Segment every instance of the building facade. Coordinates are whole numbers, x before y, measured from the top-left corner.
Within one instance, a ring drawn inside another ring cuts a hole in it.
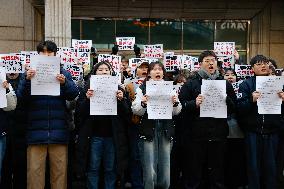
[[[71,46],[71,39],[93,39],[93,45],[100,51],[110,51],[116,36],[135,36],[137,44],[148,44],[163,43],[166,50],[182,53],[198,54],[201,50],[212,49],[214,41],[235,41],[238,51],[246,60],[257,54],[263,54],[276,60],[280,67],[284,67],[284,54],[282,50],[284,46],[284,0],[266,0],[262,1],[252,0],[219,0],[215,1],[209,0],[200,1],[194,0],[44,0],[0,0],[1,4],[0,11],[1,18],[0,23],[0,53],[18,52],[22,50],[35,50],[36,44],[43,39],[52,39],[60,46]]]

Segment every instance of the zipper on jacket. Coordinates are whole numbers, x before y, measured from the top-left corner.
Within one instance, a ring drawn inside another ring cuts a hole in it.
[[[263,116],[262,119],[262,125],[261,130],[261,134],[263,134],[264,127],[264,123],[265,119],[264,118],[264,114],[261,116]]]

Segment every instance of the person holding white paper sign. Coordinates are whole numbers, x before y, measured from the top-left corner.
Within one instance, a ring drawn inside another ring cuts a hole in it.
[[[229,82],[225,81],[225,94],[221,93],[217,90],[213,90],[217,93],[211,95],[217,99],[216,94],[220,97],[226,97],[225,101],[227,106],[227,114],[226,115],[219,115],[220,118],[210,117],[201,117],[200,108],[205,99],[203,95],[201,95],[201,90],[203,82],[210,80],[216,80],[216,82],[223,82],[221,77],[217,68],[217,57],[213,51],[205,51],[200,54],[198,61],[199,61],[201,67],[194,78],[190,79],[181,89],[179,97],[182,105],[184,129],[183,136],[186,144],[184,150],[187,162],[183,162],[186,166],[184,176],[185,174],[185,188],[196,188],[200,187],[205,183],[202,183],[202,176],[208,174],[210,182],[210,186],[207,188],[224,188],[224,159],[226,143],[228,132],[227,115],[235,112],[236,95],[232,86]],[[224,103],[222,100],[220,103]],[[210,101],[211,99],[206,99]]]
[[[132,113],[131,120],[131,125],[129,128],[129,132],[130,152],[131,150],[130,156],[130,160],[129,167],[130,171],[131,185],[133,189],[143,189],[143,183],[142,168],[141,159],[139,155],[139,150],[138,143],[139,139],[138,126],[140,122],[141,117],[137,115],[133,114]],[[142,61],[137,64],[137,66],[135,70],[135,78],[129,83],[125,85],[126,92],[129,96],[130,101],[133,102],[135,99],[135,94],[136,90],[143,82],[146,79],[149,65],[148,61]]]
[[[5,158],[3,163],[2,180],[2,184],[0,187],[7,188],[13,185],[14,189],[26,189],[27,175],[26,144],[26,134],[27,114],[25,109],[26,105],[19,101],[15,110],[8,112],[9,118],[9,127],[7,127],[7,139],[6,137],[7,142],[6,153]],[[21,77],[22,73],[6,73],[7,80],[12,86],[15,92],[17,90],[19,81]]]
[[[146,79],[143,84],[136,90],[136,97],[132,105],[132,109],[133,113],[137,115],[142,116],[141,121],[139,125],[139,131],[140,139],[139,144],[143,171],[144,187],[146,189],[153,189],[156,187],[163,189],[168,189],[170,185],[170,154],[172,145],[172,141],[174,134],[174,124],[172,119],[149,119],[147,109],[151,96],[146,95]],[[163,64],[159,62],[154,62],[149,65],[148,74],[150,81],[166,85],[167,83],[163,81],[166,71]],[[181,110],[181,106],[176,93],[173,89],[172,84],[168,100],[171,107],[167,107],[172,109],[172,114],[175,115],[179,114]],[[159,95],[159,88],[157,88],[157,95]]]
[[[273,189],[277,188],[276,160],[276,156],[278,141],[278,135],[281,129],[283,129],[284,123],[283,114],[284,116],[284,106],[283,77],[271,76],[269,77],[270,72],[269,67],[269,60],[264,55],[257,55],[251,59],[250,64],[256,76],[242,82],[239,88],[239,93],[241,93],[242,97],[238,99],[239,121],[245,132],[245,139],[247,160],[248,180],[248,187],[257,189],[262,188],[269,189]],[[275,113],[271,114],[270,110],[276,110]],[[272,103],[277,103],[271,107],[264,107],[267,106],[271,106]],[[266,99],[269,103],[262,102]],[[269,102],[272,98],[273,102]],[[262,92],[256,89],[259,88]]]
[[[114,91],[106,85],[96,91],[93,89],[100,84],[94,82],[93,84],[90,78],[86,87],[85,91],[81,93],[78,102],[78,113],[80,116],[82,126],[79,131],[77,154],[77,161],[76,166],[80,166],[84,169],[86,164],[86,170],[79,169],[77,174],[87,173],[87,189],[95,189],[99,188],[99,181],[101,162],[103,162],[104,176],[104,181],[105,189],[115,189],[115,184],[118,177],[120,177],[123,182],[124,172],[127,167],[128,159],[128,149],[127,130],[127,126],[130,121],[130,106],[127,102],[124,92],[118,85],[116,76],[113,81],[117,83],[116,91]],[[105,99],[100,101],[106,106],[106,99],[98,92],[100,91],[112,90],[110,94],[104,94],[107,95],[113,95],[117,103],[117,115],[109,114],[101,114],[91,115],[90,104],[91,98]],[[112,74],[112,69],[110,64],[106,62],[99,62],[94,67],[92,71],[92,76],[97,76],[97,82],[104,82],[104,76],[115,77],[110,75]],[[86,148],[90,151],[86,153]],[[89,137],[91,141],[87,141]],[[89,162],[85,162],[88,160],[89,158]]]
[[[246,165],[245,148],[244,139],[244,135],[237,121],[237,114],[228,115],[227,121],[229,128],[229,133],[227,141],[227,145],[225,159],[226,166],[225,167],[225,183],[227,188],[234,188],[243,187],[247,185]],[[236,94],[238,99],[238,82],[236,82],[236,75],[235,71],[231,68],[224,68],[224,79],[233,85]]]
[[[31,95],[31,81],[36,75],[38,70],[29,69],[20,80],[17,91],[17,96],[20,101],[27,103],[26,110],[28,114],[27,137],[27,142],[28,146],[27,151],[27,189],[43,189],[45,186],[45,168],[47,153],[50,161],[50,178],[51,188],[56,189],[67,189],[67,157],[68,153],[69,131],[67,121],[66,100],[73,100],[78,96],[79,91],[72,78],[71,74],[62,68],[60,68],[60,73],[55,76],[55,81],[60,83],[60,92],[59,96],[39,95]],[[37,47],[38,55],[49,57],[49,56],[53,57],[56,55],[57,45],[51,41],[43,41]]]
[[[7,134],[6,130],[9,125],[9,117],[7,111],[10,111],[15,109],[17,104],[17,99],[14,91],[11,85],[7,82],[6,77],[5,71],[0,70],[0,80],[2,85],[0,90],[4,92],[3,94],[0,93],[1,96],[2,94],[6,100],[5,105],[0,108],[0,118],[1,122],[0,127],[0,184],[1,182],[1,174],[2,164],[4,157],[6,149],[6,134]]]

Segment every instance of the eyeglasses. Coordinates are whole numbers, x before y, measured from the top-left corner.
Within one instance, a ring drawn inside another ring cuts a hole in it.
[[[259,62],[254,65],[259,66],[265,65],[264,66],[268,65],[268,62]]]
[[[214,58],[210,59],[203,59],[203,62],[208,64],[208,63],[212,62],[216,62],[216,59]]]

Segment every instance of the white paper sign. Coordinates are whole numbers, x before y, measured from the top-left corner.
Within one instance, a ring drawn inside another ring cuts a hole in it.
[[[170,72],[178,70],[180,70],[180,69],[182,62],[182,56],[180,55],[165,55],[164,58],[164,66],[166,70],[166,71]]]
[[[7,106],[6,90],[2,85],[5,80],[6,80],[6,76],[5,69],[4,67],[0,67],[0,108],[8,107]]]
[[[218,58],[218,60],[223,62],[223,68],[233,68],[234,64],[234,56],[235,46],[235,42],[214,42],[214,51],[216,55]]]
[[[153,63],[154,62],[159,62],[159,59],[155,58],[145,58],[148,60],[149,64]]]
[[[251,68],[251,65],[240,65],[236,64],[235,67],[235,71],[237,75],[237,79],[239,79],[243,80],[248,78],[254,76],[254,72]]]
[[[73,64],[67,63],[66,62],[63,66],[64,69],[71,73],[72,77],[72,78],[74,81],[78,81],[82,79],[83,77],[83,69],[82,65]]]
[[[242,93],[239,93],[239,88],[240,84],[244,81],[243,80],[239,80],[239,81],[232,83],[232,85],[234,89],[236,95],[238,99],[242,97]]]
[[[256,76],[256,91],[259,91],[261,94],[260,98],[257,100],[258,112],[260,114],[281,114],[281,107],[282,101],[279,97],[277,93],[281,91],[283,87],[284,83],[284,77],[282,76]]]
[[[31,56],[38,55],[39,55],[37,51],[20,51],[22,52],[20,53],[25,55],[25,62],[26,64],[30,64],[30,63],[31,59],[30,61],[31,57]]]
[[[225,57],[217,57],[217,60],[222,62],[222,67],[225,68],[234,68],[234,63],[235,59],[234,61],[234,56],[225,56],[227,57],[223,56]]]
[[[147,103],[147,107],[148,119],[172,119],[173,105],[171,98],[171,94],[173,90],[173,82],[171,81],[147,81],[146,84],[146,93],[149,97],[149,99]]]
[[[163,44],[158,44],[154,45],[144,45],[144,54],[146,58],[163,58]]]
[[[198,71],[200,69],[200,65],[198,61],[198,58],[196,57],[191,57],[192,61],[191,71]]]
[[[114,71],[115,73],[116,71],[116,74],[120,72],[121,64],[121,56],[106,54],[99,54],[98,57],[98,62],[107,62],[111,64]]]
[[[191,70],[192,64],[192,57],[187,55],[183,55],[182,58],[181,69],[184,69]]]
[[[72,48],[73,46],[76,50],[77,48],[78,57],[78,61],[82,64],[90,64],[90,55],[92,44],[92,40],[78,40],[72,39]]]
[[[57,54],[57,56],[61,58],[61,64],[78,64],[78,49],[71,47],[72,48],[68,47],[58,47]]]
[[[234,54],[235,46],[235,42],[214,42],[214,51],[217,57],[218,56],[233,56]]]
[[[82,50],[82,48],[85,49],[91,49],[92,45],[92,40],[80,40],[72,39],[72,47],[79,49],[81,48]]]
[[[200,117],[206,117],[223,118],[227,118],[227,114],[226,95],[226,80],[202,80],[201,93],[201,94],[204,98],[204,100],[200,106]]]
[[[90,88],[94,90],[94,96],[90,98],[90,115],[117,115],[117,100],[116,95],[118,88],[118,79],[116,76],[104,75],[92,75],[91,77],[90,84]]]
[[[118,46],[119,50],[134,50],[135,41],[135,37],[116,37],[116,43]]]
[[[25,70],[24,66],[25,64],[25,56],[22,54],[18,54],[12,53],[14,54],[5,54],[1,55],[1,63],[4,67],[5,65],[6,73],[23,73]]]
[[[56,77],[60,72],[60,59],[59,57],[38,55],[39,56],[32,56],[31,59],[31,68],[35,70],[36,72],[35,76],[31,80],[31,95],[42,95],[59,96],[60,94],[60,84]]]

